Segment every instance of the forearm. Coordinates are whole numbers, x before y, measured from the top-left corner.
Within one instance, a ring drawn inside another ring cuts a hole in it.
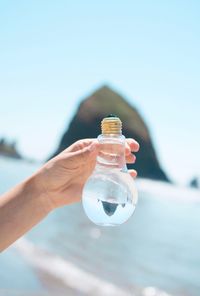
[[[47,215],[51,210],[51,205],[43,192],[38,189],[35,181],[35,177],[33,176],[0,197],[0,251],[2,251],[29,230]]]

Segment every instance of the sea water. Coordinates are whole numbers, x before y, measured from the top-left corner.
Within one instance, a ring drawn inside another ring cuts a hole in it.
[[[199,229],[200,221],[200,191],[159,182],[137,179],[137,186],[140,198],[133,217],[120,227],[99,227],[89,222],[80,204],[64,207],[53,212],[27,234],[24,241],[10,248],[0,255],[0,296],[11,295],[32,295],[37,289],[37,295],[122,295],[135,295],[139,296],[154,295],[168,295],[163,292],[158,292],[157,288],[166,291],[171,295],[186,296],[200,296],[200,233]],[[0,192],[2,193],[29,175],[36,169],[36,165],[28,164],[24,162],[0,158]],[[99,203],[108,217],[113,217],[120,206],[106,204]],[[67,290],[67,285],[75,290],[74,294]],[[40,290],[48,292],[39,294]],[[120,207],[124,210],[122,201]]]

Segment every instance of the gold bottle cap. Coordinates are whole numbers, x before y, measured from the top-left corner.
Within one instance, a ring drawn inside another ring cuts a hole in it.
[[[101,130],[103,135],[107,135],[112,134],[121,135],[122,133],[122,123],[120,119],[114,115],[110,114],[112,115],[110,115],[102,120],[101,123]]]

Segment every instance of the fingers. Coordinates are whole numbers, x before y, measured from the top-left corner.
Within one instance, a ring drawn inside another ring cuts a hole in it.
[[[77,155],[78,158],[78,154],[80,158],[85,159],[86,155],[92,151],[89,150],[93,148],[91,147],[96,147],[96,149],[99,149],[99,145],[100,145],[97,139],[82,139],[84,140],[79,140],[73,144],[63,151],[63,153],[76,153],[75,156]],[[130,152],[137,152],[139,149],[139,143],[133,139],[129,138],[127,139],[126,140],[125,148],[126,162],[129,163],[135,163],[136,159],[136,156]]]
[[[130,171],[129,169],[129,174],[134,178],[138,177],[137,176],[137,171],[132,169]]]
[[[79,164],[82,163],[87,163],[91,161],[96,158],[96,157],[98,153],[98,143],[94,141],[93,141],[85,147],[74,152],[75,151],[70,151],[71,157],[75,163]]]
[[[137,152],[139,149],[139,143],[133,139],[129,139],[131,138],[127,139],[126,140],[126,147],[125,145],[126,151],[125,149],[126,161],[128,163],[135,163],[136,159],[136,156],[130,152]]]
[[[127,138],[129,139],[126,139],[126,155],[130,154],[132,152],[138,152],[140,147],[138,142],[135,140],[131,138]]]
[[[132,164],[130,163],[135,163],[136,159],[136,156],[135,155],[130,153],[130,154],[126,156],[126,163]]]
[[[97,143],[97,139],[82,139],[84,140],[79,140],[74,143],[65,150],[68,152],[75,152],[85,148],[86,147],[90,146],[93,143]]]
[[[133,139],[129,138],[130,139],[126,139],[126,152],[125,150],[126,158],[126,162],[130,164],[131,163],[135,163],[136,159],[136,156],[130,152],[138,152],[140,147],[139,143]],[[134,178],[138,177],[137,176],[137,171],[133,169],[131,169],[130,171],[129,169],[129,174]]]
[[[98,143],[98,141],[97,139],[89,138],[88,139],[84,139],[80,140],[77,141],[66,149],[65,150],[65,151],[70,152],[74,152],[82,149],[90,145],[95,142],[96,143]],[[126,149],[126,155],[128,155],[132,152],[138,152],[139,148],[139,144],[136,140],[129,138],[127,139],[126,140],[126,145],[125,143]]]

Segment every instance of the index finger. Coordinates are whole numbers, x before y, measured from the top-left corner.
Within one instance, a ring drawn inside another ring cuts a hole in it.
[[[130,152],[128,153],[133,152],[138,152],[140,147],[139,143],[135,140],[131,138],[127,138],[129,139],[126,139],[126,149]]]

